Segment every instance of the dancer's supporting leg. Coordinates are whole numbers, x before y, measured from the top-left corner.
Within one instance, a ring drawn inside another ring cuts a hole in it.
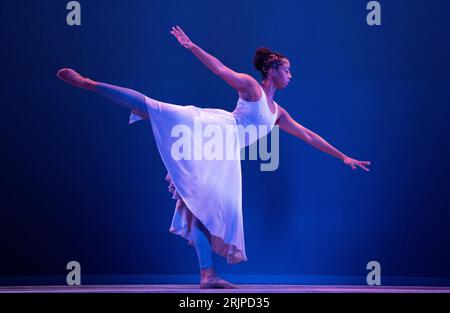
[[[144,95],[134,90],[130,89],[99,82],[96,82],[90,79],[84,77],[72,69],[65,68],[58,71],[57,76],[60,79],[77,87],[93,91],[104,96],[110,100],[132,110],[138,111],[142,113],[146,113],[146,103]]]
[[[211,236],[209,232],[203,224],[194,216],[192,220],[191,227],[191,237],[196,250],[199,262],[201,279],[200,284],[200,288],[237,288],[236,286],[218,277],[213,268],[212,255],[211,240]]]
[[[191,237],[195,248],[197,253],[200,269],[200,270],[204,270],[208,268],[213,268],[212,253],[211,242],[210,235],[208,231],[202,223],[195,217],[193,217],[191,225]]]

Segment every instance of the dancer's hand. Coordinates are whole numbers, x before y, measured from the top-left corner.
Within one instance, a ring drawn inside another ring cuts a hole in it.
[[[172,29],[170,32],[171,34],[175,36],[179,43],[183,46],[188,49],[191,49],[194,45],[192,42],[179,26],[177,25],[176,27],[172,27]]]
[[[349,157],[345,157],[342,161],[347,165],[351,167],[354,171],[355,170],[358,168],[354,165],[356,165],[362,168],[367,171],[369,171],[371,170],[364,166],[366,165],[369,166],[371,165],[370,161],[360,161]]]

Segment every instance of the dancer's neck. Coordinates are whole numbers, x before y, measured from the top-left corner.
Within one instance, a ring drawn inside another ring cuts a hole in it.
[[[271,101],[273,101],[273,98],[275,93],[277,89],[274,84],[272,80],[263,80],[261,83],[261,85],[265,92],[266,93],[266,97]]]

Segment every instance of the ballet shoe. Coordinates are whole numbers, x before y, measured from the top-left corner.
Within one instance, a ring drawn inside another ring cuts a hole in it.
[[[78,73],[72,69],[68,68],[61,68],[57,73],[57,77],[62,80],[68,83],[77,87],[91,90],[95,88],[95,82],[82,76]]]
[[[202,269],[200,272],[201,277],[200,286],[201,289],[234,289],[238,288],[237,286],[221,278],[215,273],[214,269],[210,267],[211,268]]]
[[[201,281],[200,284],[200,289],[235,289],[239,288],[235,285],[217,276],[213,278],[206,281]]]

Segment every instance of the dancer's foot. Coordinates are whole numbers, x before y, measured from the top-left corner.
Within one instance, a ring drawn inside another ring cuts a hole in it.
[[[203,289],[235,289],[239,288],[235,285],[217,276],[217,277],[214,278],[208,281],[206,281],[200,282],[200,288]]]
[[[200,288],[203,289],[234,289],[238,288],[237,286],[217,276],[213,268],[209,268],[201,270],[201,275]]]
[[[68,68],[62,68],[64,69],[60,69],[57,73],[57,77],[62,80],[68,83],[77,87],[86,89],[91,90],[95,89],[96,83],[93,81],[89,79],[82,76],[78,73],[72,69]]]

